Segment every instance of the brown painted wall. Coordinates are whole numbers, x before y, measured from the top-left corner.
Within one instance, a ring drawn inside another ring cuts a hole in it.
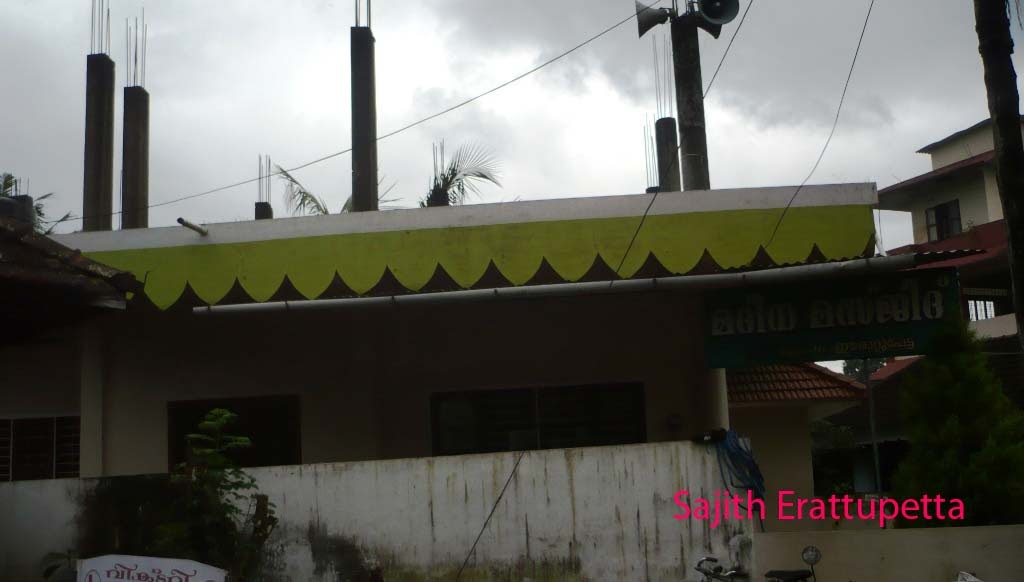
[[[701,344],[694,323],[700,300],[683,296],[636,295],[455,305],[409,306],[261,315],[142,320],[123,318],[107,322],[106,330],[110,343],[105,392],[105,473],[113,475],[166,470],[166,402],[173,400],[299,393],[301,400],[303,463],[425,456],[431,454],[430,395],[434,391],[638,381],[645,383],[648,439],[655,442],[689,437],[689,399]],[[679,417],[683,424],[670,428],[671,416]]]

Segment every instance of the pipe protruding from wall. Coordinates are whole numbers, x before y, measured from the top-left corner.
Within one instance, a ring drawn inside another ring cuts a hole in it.
[[[377,150],[376,104],[375,95],[375,41],[371,28],[358,26],[351,28],[351,78],[352,110],[352,211],[370,211],[378,209]]]
[[[208,229],[191,222],[187,220],[182,217],[177,218],[177,223],[197,233],[201,236],[208,236],[209,232]]]
[[[124,110],[122,156],[122,206],[121,223],[122,229],[144,228],[148,227],[149,120],[149,94],[142,86],[132,86],[124,88]]]
[[[87,56],[86,105],[83,194],[83,231],[111,230],[113,209],[113,180],[115,69],[114,62],[105,54],[91,54]]]

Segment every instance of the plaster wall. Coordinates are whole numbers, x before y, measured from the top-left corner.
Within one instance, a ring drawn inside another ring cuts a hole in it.
[[[167,405],[168,401],[296,393],[300,398],[302,462],[309,463],[431,456],[430,396],[433,392],[640,381],[645,387],[648,441],[689,438],[701,376],[693,372],[703,365],[698,330],[699,299],[678,295],[631,295],[443,306],[389,307],[302,313],[271,313],[258,315],[110,321],[103,336],[108,343],[104,395],[104,475],[117,475],[161,472],[167,469]]]
[[[814,489],[809,422],[809,412],[807,407],[774,405],[736,408],[731,409],[730,420],[733,428],[740,434],[750,439],[751,447],[765,480],[766,490],[766,518],[764,522],[765,531],[798,531],[816,528],[822,525],[809,520],[797,521],[778,520],[777,504],[779,490],[792,490],[798,498],[813,498]]]
[[[960,137],[929,152],[933,169],[937,169],[980,154],[994,150],[994,144],[991,124],[973,130]]]
[[[716,555],[725,565],[740,564],[749,569],[751,522],[730,522],[711,530],[704,522],[675,519],[674,493],[684,487],[700,493],[722,488],[715,449],[682,441],[652,444],[526,452],[516,469],[517,453],[260,468],[250,470],[262,492],[268,494],[280,521],[269,543],[278,557],[278,580],[358,580],[360,573],[379,567],[387,580],[451,579],[471,549],[493,506],[497,506],[463,574],[465,580],[547,579],[552,580],[692,580],[692,568],[703,555]],[[0,484],[1,507],[14,508],[0,524],[0,580],[38,579],[40,559],[49,551],[64,551],[73,545],[74,521],[82,494],[95,486],[97,480],[60,480]],[[509,486],[499,501],[502,488],[512,474]]]
[[[982,527],[950,527],[915,529],[878,529],[858,531],[834,531],[771,533],[754,533],[754,572],[762,574],[769,569],[802,569],[801,550],[807,545],[815,545],[822,552],[822,558],[816,569],[819,581],[836,580],[855,582],[955,581],[959,571],[973,572],[984,582],[1024,580],[1024,562],[1020,555],[1020,548],[1024,546],[1024,525]]]
[[[0,418],[18,418],[62,416],[79,414],[79,358],[78,345],[72,329],[62,335],[45,337],[31,343],[2,346],[0,352]]]
[[[1001,206],[998,216],[991,214],[989,194],[986,190],[986,180],[982,172],[972,172],[965,175],[936,182],[934,186],[925,191],[917,193],[907,202],[906,206],[899,209],[911,212],[915,244],[928,242],[927,223],[925,213],[926,209],[955,199],[959,201],[962,228],[965,232],[974,226],[997,220],[1002,217]],[[995,197],[998,201],[998,192]]]

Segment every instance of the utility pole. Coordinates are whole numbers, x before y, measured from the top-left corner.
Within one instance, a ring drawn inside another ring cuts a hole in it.
[[[684,190],[709,190],[710,186],[703,90],[698,33],[698,20],[701,16],[688,9],[684,14],[671,18],[671,33],[680,144],[681,165]]]
[[[868,410],[869,429],[872,451],[874,474],[875,492],[881,494],[882,490],[880,463],[876,424],[876,415],[871,377],[873,372],[869,364],[869,360],[865,358],[861,363],[861,378],[866,390]]]
[[[652,0],[635,0],[639,37],[652,28],[667,21],[670,22],[677,111],[683,191],[710,190],[710,182],[698,29],[703,29],[716,38],[720,35],[722,25],[735,19],[739,9],[738,0],[691,0],[673,1],[673,8],[654,8],[646,3]],[[693,393],[694,426],[697,434],[705,435],[711,432],[729,428],[727,377],[724,369],[706,369],[702,377],[694,380],[697,387]],[[659,163],[659,186],[666,187],[669,179]],[[669,156],[659,155],[659,161]]]
[[[974,0],[976,28],[983,65],[988,104],[993,129],[996,177],[1008,234],[1012,294],[1017,325],[1018,340],[1024,348],[1024,145],[1022,141],[1018,94],[1015,71],[1011,56],[1014,48],[1010,30],[1010,0]]]

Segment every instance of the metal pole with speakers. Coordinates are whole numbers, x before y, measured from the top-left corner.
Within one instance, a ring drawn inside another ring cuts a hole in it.
[[[698,33],[699,27],[718,39],[722,25],[735,19],[739,9],[738,0],[684,0],[686,9],[681,15],[674,0],[673,9],[655,7],[636,1],[638,31],[640,36],[659,24],[671,21],[671,33],[682,173],[684,190],[710,190],[710,185]],[[693,434],[704,434],[729,428],[727,377],[724,369],[702,369],[692,380],[690,429]]]
[[[680,14],[678,8],[657,8],[636,0],[638,31],[640,37],[657,25],[671,21],[671,33],[682,173],[684,190],[708,190],[710,185],[707,144],[699,45],[697,33],[699,27],[718,39],[722,26],[738,16],[739,0],[685,0],[685,12]]]

